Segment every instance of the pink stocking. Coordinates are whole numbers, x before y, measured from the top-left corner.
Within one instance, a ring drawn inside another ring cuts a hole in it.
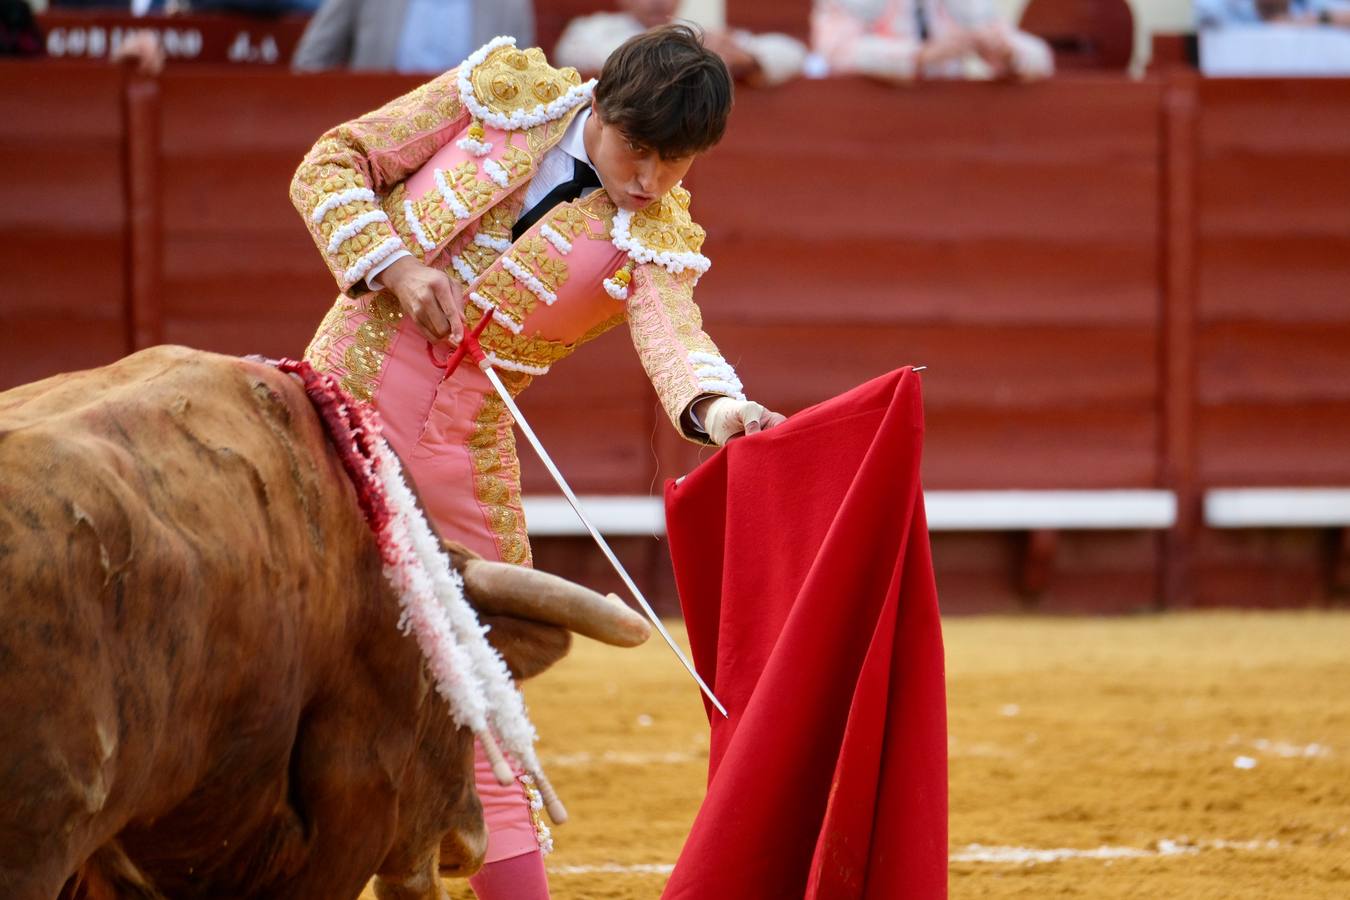
[[[479,900],[548,900],[549,895],[547,879],[542,852],[535,851],[486,864],[468,880]]]

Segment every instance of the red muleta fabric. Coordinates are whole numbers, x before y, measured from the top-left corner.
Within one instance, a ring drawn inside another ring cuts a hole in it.
[[[774,430],[734,442],[666,492],[669,543],[695,663],[731,714],[726,720],[708,706],[712,728],[708,793],[663,896],[669,900],[781,900],[802,897],[818,900],[938,900],[947,896],[947,745],[943,647],[919,471],[923,430],[920,377],[905,367],[805,411]]]

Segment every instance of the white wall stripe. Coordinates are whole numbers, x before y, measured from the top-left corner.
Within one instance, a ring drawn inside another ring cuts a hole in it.
[[[1172,492],[1159,490],[1084,490],[1080,491],[927,491],[924,496],[930,531],[1005,531],[1039,529],[1166,529],[1176,520],[1176,498]],[[663,499],[659,496],[623,495],[588,495],[580,498],[583,507],[602,533],[617,535],[662,535],[665,530]],[[553,495],[526,496],[523,501],[529,533],[538,537],[586,534],[564,497]]]

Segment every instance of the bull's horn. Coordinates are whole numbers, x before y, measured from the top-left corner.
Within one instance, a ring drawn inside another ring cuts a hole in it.
[[[605,596],[554,575],[520,566],[472,558],[464,561],[462,572],[465,584],[481,612],[503,615],[555,625],[608,644],[626,647],[639,646],[650,637],[650,627],[644,618],[626,606],[614,595]]]

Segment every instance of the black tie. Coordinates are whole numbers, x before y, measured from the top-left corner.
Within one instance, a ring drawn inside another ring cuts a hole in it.
[[[577,199],[586,187],[600,187],[601,183],[594,169],[589,165],[574,157],[574,170],[573,177],[555,187],[532,208],[517,220],[512,229],[512,240],[516,240],[527,231],[545,214],[559,204]]]

